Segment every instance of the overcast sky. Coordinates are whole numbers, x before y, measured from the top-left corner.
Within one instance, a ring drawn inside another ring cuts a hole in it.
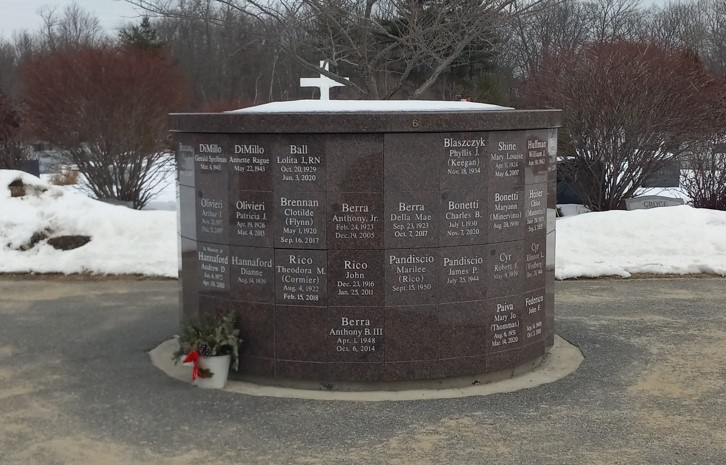
[[[58,14],[62,12],[65,6],[73,3],[73,0],[0,0],[0,36],[7,38],[11,37],[14,30],[35,30],[39,28],[42,22],[39,12],[43,7],[57,7]],[[120,27],[129,22],[138,22],[139,12],[128,3],[122,0],[74,0],[83,10],[93,13],[99,20],[103,28],[110,32],[114,32]]]
[[[35,30],[39,28],[42,22],[39,13],[40,9],[44,7],[57,7],[59,14],[66,5],[73,3],[73,0],[0,0],[0,36],[10,38],[14,30]],[[100,21],[103,28],[110,32],[114,32],[121,26],[129,22],[137,22],[140,12],[123,0],[75,0],[75,2],[85,10],[94,14]],[[642,5],[659,4],[665,4],[667,0],[641,0]]]

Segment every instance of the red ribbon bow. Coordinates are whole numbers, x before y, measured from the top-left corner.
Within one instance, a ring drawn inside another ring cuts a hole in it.
[[[195,350],[191,352],[184,358],[183,363],[193,363],[192,380],[195,381],[199,375],[199,371],[198,362],[200,356],[198,352]]]

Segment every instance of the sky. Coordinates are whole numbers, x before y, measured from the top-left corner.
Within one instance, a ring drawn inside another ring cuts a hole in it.
[[[39,11],[45,7],[57,7],[58,13],[62,13],[65,6],[72,4],[73,0],[0,0],[0,37],[10,38],[14,30],[37,30],[42,23]],[[114,33],[118,28],[130,22],[138,22],[139,10],[123,0],[75,0],[78,5],[85,11],[93,13],[99,20],[103,28],[110,33]]]
[[[41,8],[48,6],[56,6],[60,13],[66,5],[72,4],[74,0],[0,0],[0,37],[10,38],[14,30],[37,30],[41,24],[41,19],[38,13]],[[119,27],[129,22],[136,22],[140,14],[137,9],[123,0],[75,0],[75,2],[85,10],[94,13],[101,23],[102,27],[110,33],[114,33]],[[652,4],[664,4],[669,0],[641,0],[642,4],[646,6]]]

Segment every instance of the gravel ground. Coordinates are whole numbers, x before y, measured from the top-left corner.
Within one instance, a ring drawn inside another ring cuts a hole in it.
[[[689,279],[588,280],[557,282],[557,333],[580,348],[586,358],[577,372],[557,382],[516,392],[455,399],[399,402],[339,402],[253,397],[227,392],[199,390],[165,375],[151,364],[146,352],[174,333],[178,324],[176,281],[0,279],[0,464],[183,464],[221,462],[244,464],[558,464],[726,464],[726,280],[719,278]]]

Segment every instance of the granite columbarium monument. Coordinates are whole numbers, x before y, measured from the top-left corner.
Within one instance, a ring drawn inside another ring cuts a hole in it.
[[[266,378],[276,384],[299,380],[322,382],[426,380],[496,372],[541,358],[554,339],[554,245],[556,133],[561,114],[557,110],[523,111],[467,102],[427,102],[299,101],[264,105],[226,114],[172,114],[172,128],[178,143],[182,304],[183,319],[196,319],[227,311],[236,312],[245,342],[241,351],[240,374]]]

